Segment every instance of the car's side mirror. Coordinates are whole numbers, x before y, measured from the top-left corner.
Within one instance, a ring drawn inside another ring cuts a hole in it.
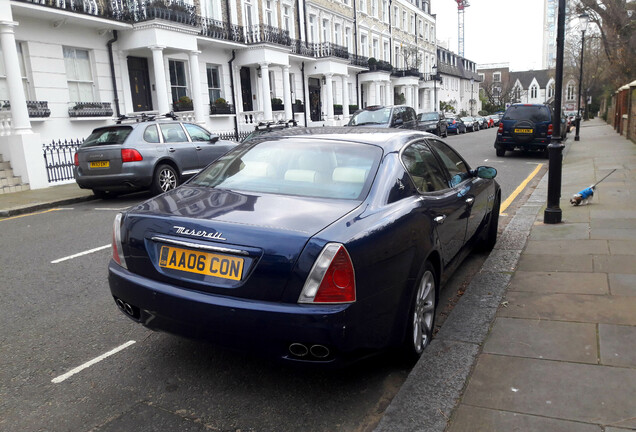
[[[404,120],[401,118],[396,118],[393,123],[394,126],[400,126],[404,124]]]
[[[219,140],[219,136],[217,135],[210,135],[210,143],[215,143]]]
[[[474,170],[472,171],[473,175],[483,179],[493,179],[495,178],[497,174],[497,170],[495,168],[486,166],[479,166]]]

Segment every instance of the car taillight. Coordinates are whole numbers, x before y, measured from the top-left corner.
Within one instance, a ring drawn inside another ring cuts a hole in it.
[[[503,124],[504,123],[500,122],[498,128],[498,132],[499,134],[503,133],[503,128],[504,130]]]
[[[112,240],[112,257],[114,261],[122,267],[127,268],[126,262],[123,253],[122,245],[121,240],[121,225],[123,214],[119,212],[115,217],[113,225]]]
[[[74,156],[74,164],[75,166],[79,166],[79,158],[78,153],[75,153]]]
[[[356,301],[355,273],[351,259],[346,249],[342,244],[334,243],[329,243],[322,250],[312,268],[297,302],[300,303],[351,303]]]
[[[142,155],[136,150],[134,149],[122,149],[121,152],[122,163],[129,162],[142,161],[143,159]]]
[[[553,132],[553,124],[549,124],[548,127],[548,132],[547,132],[549,136],[551,136]]]
[[[453,125],[457,123],[456,122],[454,119],[452,122]]]

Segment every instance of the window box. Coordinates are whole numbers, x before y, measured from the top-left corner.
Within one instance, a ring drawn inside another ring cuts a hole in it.
[[[236,114],[235,109],[233,105],[227,104],[221,105],[223,104],[211,104],[210,107],[210,115],[225,115]]]
[[[104,117],[113,116],[113,111],[111,103],[105,102],[76,102],[68,111],[70,117]]]
[[[26,101],[27,106],[28,114],[30,118],[45,118],[50,116],[51,112],[48,106],[48,101]],[[0,110],[7,111],[11,111],[10,102],[6,100],[1,102]]]

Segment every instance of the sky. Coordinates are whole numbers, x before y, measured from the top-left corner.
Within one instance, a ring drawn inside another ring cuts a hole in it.
[[[512,71],[537,70],[542,68],[543,24],[543,16],[544,0],[469,0],[470,6],[464,9],[464,57],[479,64],[500,63],[508,63]],[[457,4],[455,0],[432,0],[431,5],[431,12],[437,15],[437,40],[449,43],[447,48],[458,54],[458,21]]]

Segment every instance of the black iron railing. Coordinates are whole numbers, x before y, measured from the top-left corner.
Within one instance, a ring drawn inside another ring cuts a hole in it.
[[[68,110],[69,117],[104,117],[113,116],[114,113],[110,102],[74,102]]]
[[[74,170],[74,155],[84,140],[83,139],[71,140],[63,140],[53,141],[49,144],[43,144],[43,155],[46,168],[48,181],[49,183],[74,179],[73,168]]]
[[[235,108],[233,105],[229,104],[222,105],[210,104],[210,115],[231,114],[235,114],[236,112]]]
[[[48,101],[26,101],[29,118],[45,118],[50,116],[51,112],[48,106]],[[0,102],[0,110],[11,110],[10,101],[6,100]]]
[[[196,8],[192,5],[176,0],[146,0],[139,8],[135,2],[130,2],[134,10],[134,21],[143,21],[155,19],[161,19],[187,25],[195,26],[199,26],[199,17],[196,12]]]
[[[226,132],[222,132],[218,133],[219,138],[224,140],[228,140],[241,141],[249,135],[252,131],[238,131],[238,134],[234,131],[230,131]]]
[[[291,42],[291,53],[310,57],[314,56],[313,44],[307,43],[303,41],[294,38]]]
[[[326,42],[322,43],[317,43],[313,44],[314,57],[320,58],[325,57],[337,57],[347,59],[349,58],[349,53],[347,48],[330,42]]]
[[[420,78],[420,73],[418,69],[416,68],[405,68],[401,69],[394,69],[391,73],[392,76],[405,77],[415,77]]]
[[[349,54],[349,56],[350,64],[363,67],[369,67],[368,62],[369,58],[365,56],[362,56],[353,54]]]
[[[243,27],[238,25],[231,25],[227,23],[209,18],[201,18],[201,25],[202,29],[201,34],[208,37],[218,39],[232,41],[241,43],[245,43],[245,36]]]
[[[245,42],[248,44],[265,43],[269,43],[287,46],[291,46],[291,39],[289,35],[289,31],[268,25],[262,24],[258,24],[245,28]]]

